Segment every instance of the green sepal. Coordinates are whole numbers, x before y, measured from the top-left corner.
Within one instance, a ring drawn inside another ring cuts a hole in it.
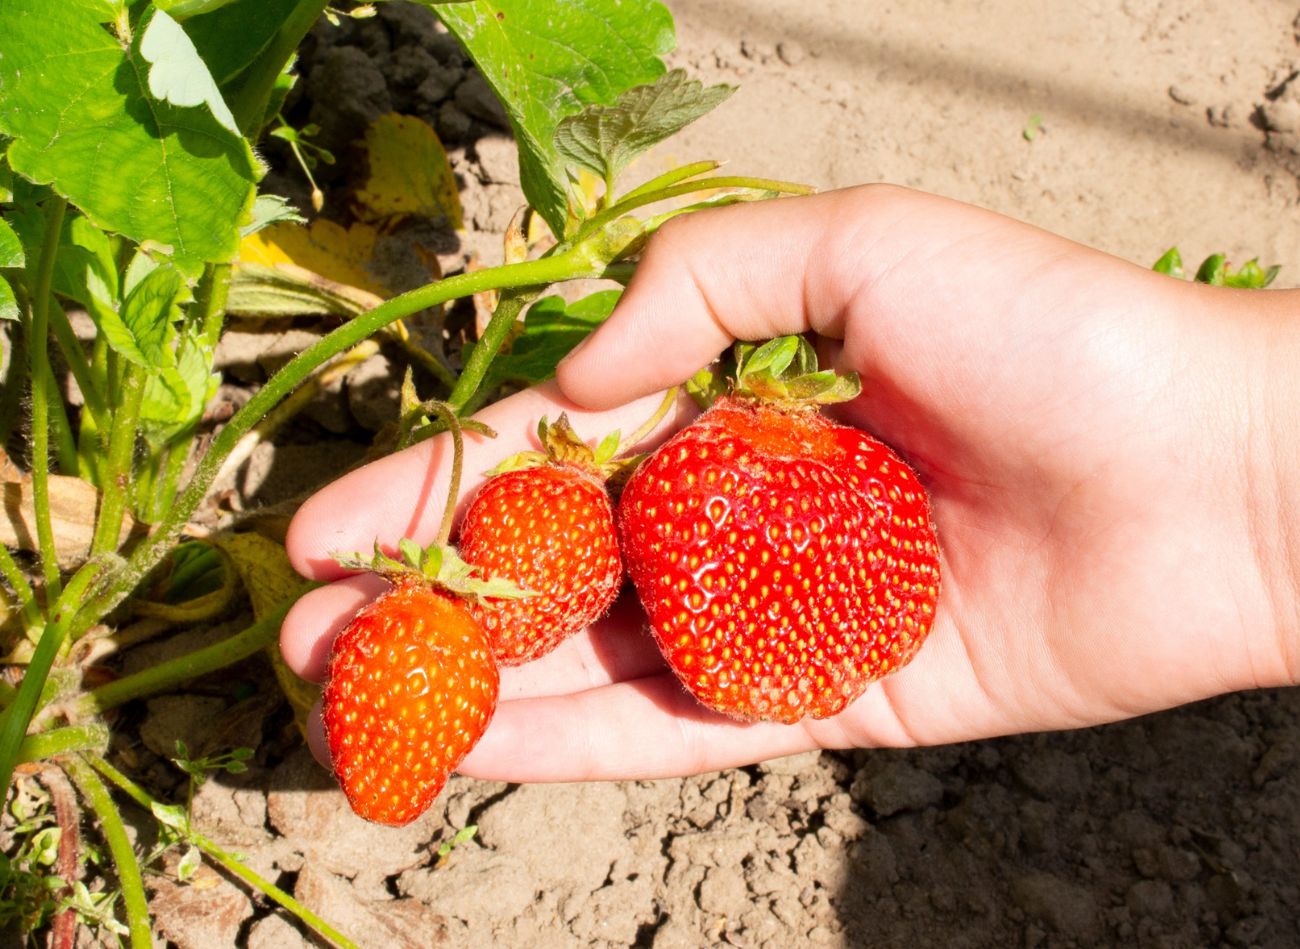
[[[787,336],[778,338],[757,346],[752,343],[738,343],[736,349],[737,374],[733,394],[782,404],[792,407],[825,405],[852,400],[861,392],[861,382],[857,373],[838,374],[831,370],[819,370],[815,350],[803,336]]]
[[[384,577],[394,584],[413,581],[426,583],[440,590],[466,598],[520,599],[537,594],[502,578],[481,576],[479,568],[464,561],[454,547],[435,544],[425,547],[405,537],[398,544],[399,559],[387,556],[376,542],[373,554],[369,556],[359,553],[341,553],[333,555],[336,562],[346,569],[371,572]]]
[[[594,448],[581,438],[573,427],[566,414],[562,414],[553,424],[544,416],[539,422],[537,435],[542,451],[524,451],[508,457],[488,473],[489,477],[510,472],[548,465],[574,465],[605,481],[616,479],[632,463],[632,459],[616,457],[622,443],[620,431],[611,432]]]

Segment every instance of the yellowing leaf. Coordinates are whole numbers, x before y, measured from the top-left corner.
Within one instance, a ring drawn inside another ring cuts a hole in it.
[[[261,619],[289,598],[302,593],[308,584],[292,569],[282,544],[256,533],[246,532],[235,534],[221,534],[211,538],[211,542],[223,550],[234,564],[248,592],[255,619]],[[309,712],[320,695],[319,686],[300,678],[287,667],[276,644],[266,649],[279,685],[292,706],[298,727],[304,735]]]
[[[432,128],[418,118],[391,113],[378,118],[368,129],[365,142],[369,160],[369,179],[357,193],[360,217],[375,221],[406,215],[414,215],[432,218],[445,217],[455,230],[463,227],[463,214],[454,176],[445,149]]]
[[[318,219],[309,227],[288,223],[279,223],[243,238],[240,243],[239,264],[274,268],[283,265],[292,265],[318,275],[333,283],[359,288],[382,298],[390,297],[392,293],[369,273],[367,266],[372,257],[379,234],[377,228],[359,222],[346,229],[332,221]]]

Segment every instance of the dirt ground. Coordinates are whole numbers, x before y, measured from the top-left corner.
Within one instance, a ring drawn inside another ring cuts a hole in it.
[[[367,946],[874,946],[1300,947],[1300,690],[1234,696],[1116,726],[927,750],[812,754],[690,779],[591,785],[514,786],[456,778],[429,814],[405,830],[382,830],[354,818],[328,778],[257,695],[275,694],[264,671],[253,669],[185,696],[153,700],[143,714],[143,745],[126,750],[164,793],[179,776],[160,762],[179,735],[193,748],[257,744],[256,767],[206,784],[195,803],[200,826]],[[1212,251],[1282,265],[1281,285],[1300,285],[1300,50],[1296,6],[1269,0],[1081,0],[920,0],[864,3],[859,0],[674,0],[683,64],[702,78],[740,83],[735,97],[640,167],[648,175],[670,159],[725,158],[736,172],[798,179],[826,188],[882,179],[939,192],[1020,217],[1147,266],[1175,243],[1193,265]],[[511,147],[490,97],[421,11],[396,4],[370,22],[318,29],[304,57],[307,80],[290,108],[322,124],[322,139],[346,160],[322,173],[330,187],[346,187],[348,143],[371,118],[392,109],[425,116],[450,144],[472,232],[441,254],[444,270],[500,257],[500,234],[520,199]],[[279,448],[262,450],[231,485],[248,508],[288,499],[359,454],[395,388],[381,356],[315,407],[310,422]],[[178,947],[288,949],[307,943],[292,923],[213,876],[198,888],[153,884],[162,935]],[[223,346],[235,382],[255,383],[278,352],[302,346],[299,336],[243,328]],[[479,832],[439,864],[435,849],[468,823]],[[388,276],[398,282],[422,278],[397,246]],[[273,179],[280,191],[304,198],[301,182],[288,172]]]

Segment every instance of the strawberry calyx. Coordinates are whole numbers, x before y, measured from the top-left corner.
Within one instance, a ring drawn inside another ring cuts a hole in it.
[[[776,404],[788,410],[815,410],[818,406],[850,401],[861,392],[861,381],[857,373],[839,374],[832,370],[819,370],[815,351],[807,339],[797,335],[777,338],[762,344],[738,343],[736,347],[736,378],[731,394],[736,397],[754,399]]]
[[[562,413],[557,421],[551,424],[545,416],[540,420],[537,435],[543,450],[521,452],[507,458],[488,473],[489,477],[505,473],[548,465],[567,465],[579,468],[606,482],[619,480],[624,470],[634,466],[641,460],[641,456],[617,457],[622,441],[619,430],[612,432],[593,448],[577,434],[566,414]]]
[[[503,578],[484,576],[478,568],[466,562],[453,546],[436,543],[424,548],[412,540],[404,538],[397,544],[401,560],[384,554],[376,541],[373,555],[358,553],[337,553],[333,557],[345,569],[373,572],[395,584],[422,583],[464,598],[476,600],[484,598],[503,599],[519,599],[536,595],[534,591],[527,590]]]

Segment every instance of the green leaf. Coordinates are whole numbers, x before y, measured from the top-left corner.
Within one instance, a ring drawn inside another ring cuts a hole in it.
[[[283,197],[271,194],[260,194],[256,197],[252,210],[251,220],[240,229],[241,237],[246,237],[279,222],[306,223],[306,219]]]
[[[767,342],[751,353],[740,366],[741,376],[752,374],[766,374],[779,377],[791,364],[799,353],[800,345],[805,342],[799,336],[785,336]]]
[[[559,121],[555,135],[556,148],[562,156],[610,182],[638,155],[671,136],[713,109],[735,91],[735,87],[726,85],[705,86],[700,81],[689,79],[683,69],[674,69],[650,84],[638,86],[624,92],[613,105],[588,105],[582,112]]]
[[[4,219],[0,219],[0,268],[20,268],[25,266],[25,255],[21,241],[11,226]]]
[[[17,320],[21,317],[14,292],[10,284],[4,277],[0,276],[0,320]]]
[[[82,216],[77,215],[66,222],[56,263],[54,285],[56,292],[85,306],[92,315],[116,310],[119,302],[119,281],[111,243],[107,235]]]
[[[154,0],[155,6],[161,11],[166,13],[176,20],[184,20],[191,17],[212,12],[228,5],[233,0]]]
[[[92,0],[5,0],[0,6],[0,31],[4,47],[0,62],[0,131],[14,137],[7,150],[12,170],[36,182],[51,184],[101,228],[169,248],[176,256],[202,261],[227,261],[238,251],[238,225],[252,204],[258,168],[247,142],[223,126],[207,108],[187,108],[154,99],[147,93],[147,64],[137,45],[150,24],[144,22],[132,46],[125,48],[102,24],[106,7]]]
[[[439,4],[424,0],[461,41],[506,109],[519,147],[521,182],[527,199],[558,237],[564,235],[568,218],[568,177],[554,141],[558,121],[590,104],[612,105],[625,90],[652,81],[666,71],[660,58],[676,44],[671,14],[659,0],[556,0],[542,4],[532,0],[475,0],[469,3]]]
[[[183,883],[188,881],[202,865],[202,857],[201,852],[197,846],[191,845],[178,862],[176,870],[178,881]]]
[[[166,363],[162,348],[172,321],[178,316],[178,307],[182,292],[186,290],[182,275],[172,266],[159,266],[151,272],[133,288],[124,301],[120,312],[99,323],[99,328],[111,348],[132,362],[147,369],[159,369]]]
[[[140,414],[142,431],[147,440],[155,446],[164,445],[180,432],[198,422],[208,401],[215,393],[220,382],[220,375],[212,372],[213,354],[203,342],[200,328],[194,327],[186,330],[174,343],[174,349],[164,347],[159,353],[158,371],[147,380]]]
[[[14,199],[13,184],[13,174],[3,159],[2,146],[0,146],[0,203],[12,203]]]
[[[1151,268],[1156,272],[1180,278],[1184,277],[1182,257],[1176,246],[1168,249],[1155,263]]]
[[[485,385],[492,389],[506,382],[533,385],[551,378],[558,363],[610,315],[621,294],[619,290],[599,291],[572,303],[568,303],[558,296],[548,296],[536,302],[527,312],[521,332],[509,349],[494,360]]]
[[[1224,285],[1227,263],[1226,256],[1220,253],[1211,255],[1203,261],[1194,278],[1196,282],[1219,286]]]
[[[220,8],[185,20],[183,26],[218,86],[222,87],[251,64],[271,42],[297,4],[298,0],[237,0],[223,4]],[[173,11],[169,10],[176,19],[182,19]]]
[[[191,39],[174,19],[163,9],[157,9],[141,32],[138,49],[142,58],[149,63],[148,88],[154,98],[182,108],[205,106],[221,125],[238,137],[239,132],[234,119],[207,67],[200,57]]]

